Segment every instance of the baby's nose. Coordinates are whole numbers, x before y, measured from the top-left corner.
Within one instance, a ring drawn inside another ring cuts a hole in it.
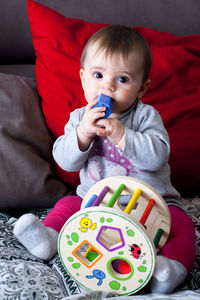
[[[105,94],[106,91],[109,91],[114,92],[115,88],[115,86],[113,82],[111,81],[107,81],[103,83],[102,88]]]

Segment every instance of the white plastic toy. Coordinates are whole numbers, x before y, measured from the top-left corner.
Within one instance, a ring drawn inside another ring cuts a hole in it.
[[[80,285],[89,290],[100,290],[116,292],[121,295],[127,295],[135,293],[144,287],[150,279],[153,273],[155,265],[155,254],[164,246],[169,234],[171,221],[168,208],[163,198],[149,185],[141,181],[130,177],[122,176],[113,176],[102,180],[98,182],[91,188],[83,199],[82,208],[79,212],[75,213],[65,224],[60,233],[58,241],[58,252],[61,260],[66,270]],[[125,209],[120,203],[124,196],[129,201]]]

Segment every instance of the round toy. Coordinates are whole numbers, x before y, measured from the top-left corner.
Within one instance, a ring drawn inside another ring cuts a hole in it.
[[[58,241],[58,252],[61,260],[66,270],[80,285],[89,290],[100,290],[116,292],[121,295],[127,295],[135,293],[144,287],[150,279],[153,273],[155,264],[155,253],[163,246],[167,239],[170,228],[170,217],[168,208],[161,196],[151,187],[143,182],[130,177],[120,176],[114,176],[102,180],[96,183],[89,191],[86,195],[83,201],[81,210],[73,215],[65,224],[60,233]],[[128,204],[123,208],[124,198]]]
[[[127,213],[127,217],[132,219],[134,221],[138,221],[147,231],[156,248],[156,252],[162,248],[167,240],[170,231],[171,223],[171,219],[168,207],[165,201],[155,189],[148,184],[140,180],[126,176],[112,176],[99,181],[94,185],[90,189],[84,197],[81,208],[100,205],[106,207],[114,208]],[[128,204],[126,207],[122,206],[123,198]]]

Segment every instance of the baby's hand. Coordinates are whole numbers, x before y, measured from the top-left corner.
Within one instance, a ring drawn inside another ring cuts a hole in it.
[[[123,124],[118,120],[116,119],[109,118],[107,119],[102,119],[97,121],[96,124],[99,126],[96,132],[98,136],[107,136],[110,141],[114,144],[118,145],[123,152],[124,148],[124,136],[125,128]]]
[[[106,109],[106,107],[97,107],[93,108],[93,107],[97,102],[97,100],[92,101],[94,102],[89,103],[86,107],[85,112],[81,121],[78,127],[77,128],[77,134],[78,138],[79,146],[82,151],[85,151],[89,146],[91,142],[93,137],[96,135],[97,127],[97,123],[96,123],[98,119],[104,117]]]
[[[97,107],[93,108],[93,107],[97,102],[97,100],[92,101],[94,102],[89,103],[86,107],[86,109],[82,119],[79,125],[79,127],[81,131],[85,136],[90,137],[94,137],[96,134],[97,125],[96,122],[97,120],[105,115],[106,107]]]

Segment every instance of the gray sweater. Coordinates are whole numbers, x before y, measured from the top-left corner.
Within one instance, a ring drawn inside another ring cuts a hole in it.
[[[80,171],[80,184],[77,188],[77,195],[83,198],[92,185],[96,182],[106,177],[115,175],[130,176],[144,181],[154,187],[161,195],[165,200],[168,205],[175,205],[181,207],[179,194],[172,185],[170,181],[170,170],[168,162],[170,150],[169,139],[168,135],[161,118],[159,114],[152,106],[143,104],[140,100],[127,111],[116,118],[125,126],[125,148],[123,152],[115,145],[110,142],[107,137],[101,137],[95,136],[88,150],[84,152],[80,151],[77,140],[76,129],[82,118],[85,111],[85,107],[77,109],[70,114],[70,118],[65,127],[64,135],[60,136],[55,142],[53,148],[53,155],[55,160],[61,168],[67,171]]]

